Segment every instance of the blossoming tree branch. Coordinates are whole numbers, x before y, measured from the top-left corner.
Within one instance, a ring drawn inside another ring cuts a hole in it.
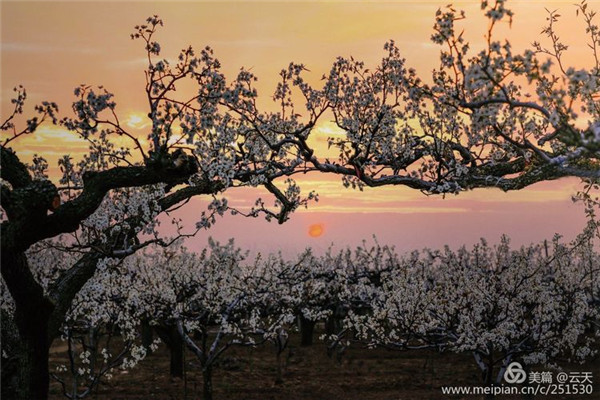
[[[184,48],[173,62],[161,58],[162,50],[155,37],[163,22],[156,15],[137,27],[131,37],[144,45],[147,58],[145,94],[151,127],[146,138],[131,133],[119,118],[119,110],[112,94],[106,88],[83,85],[75,89],[71,116],[60,116],[56,103],[44,102],[35,108],[36,115],[22,122],[26,91],[18,86],[12,112],[1,124],[1,201],[4,218],[1,226],[2,278],[14,302],[14,314],[3,319],[3,329],[15,328],[8,360],[15,366],[2,387],[14,388],[16,398],[46,398],[48,390],[48,351],[79,291],[95,273],[99,262],[107,258],[124,258],[151,244],[167,246],[176,238],[166,238],[157,230],[157,216],[180,206],[193,196],[213,196],[213,201],[197,222],[195,229],[208,228],[223,212],[241,213],[217,195],[234,186],[261,186],[275,198],[272,208],[259,198],[245,216],[265,216],[283,223],[294,210],[316,199],[314,192],[302,195],[292,176],[312,171],[339,174],[347,187],[402,185],[431,194],[457,193],[486,186],[515,191],[540,181],[575,175],[592,183],[600,179],[600,64],[599,59],[600,33],[592,12],[584,1],[577,9],[586,26],[592,65],[586,69],[571,69],[564,58],[565,45],[557,34],[558,15],[550,13],[546,29],[547,43],[534,43],[532,49],[516,55],[508,41],[498,41],[493,35],[495,26],[514,17],[503,0],[481,2],[482,9],[489,21],[485,47],[474,53],[458,28],[464,14],[450,7],[436,13],[432,42],[441,46],[439,66],[427,80],[407,65],[394,41],[387,43],[381,64],[371,68],[354,59],[338,58],[318,88],[307,84],[304,65],[292,64],[281,72],[281,80],[273,96],[278,112],[260,111],[254,74],[244,69],[229,83],[210,47],[197,52],[191,47]],[[66,155],[59,162],[61,175],[57,180],[47,175],[48,164],[43,154],[26,163],[19,155],[18,140],[48,123],[60,125],[89,143],[89,153],[77,161]],[[27,255],[40,246],[51,247],[77,255],[70,267],[59,271],[44,285]],[[345,135],[329,139],[329,145],[338,151],[336,160],[320,156],[308,141],[319,121],[331,117]],[[183,221],[174,221],[179,236],[194,235],[194,230],[184,230]],[[176,90],[191,84],[195,87],[193,96],[185,97]]]

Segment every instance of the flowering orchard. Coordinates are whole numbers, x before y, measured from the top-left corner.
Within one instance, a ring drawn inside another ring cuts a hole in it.
[[[367,313],[350,310],[346,324],[350,332],[356,332],[355,338],[374,346],[383,346],[400,350],[428,347],[459,352],[472,352],[486,384],[500,384],[506,367],[515,359],[527,365],[550,364],[558,357],[582,361],[593,355],[598,333],[598,307],[597,302],[600,280],[595,276],[599,265],[598,254],[593,251],[590,243],[577,243],[570,250],[555,241],[550,252],[542,246],[530,246],[515,250],[510,249],[508,238],[504,238],[501,244],[491,249],[484,240],[470,251],[463,248],[458,251],[428,251],[423,254],[415,253],[399,262],[394,270],[386,274],[385,283],[376,288],[350,285],[347,291],[351,298],[363,297],[367,293]],[[597,335],[587,334],[590,330]]]
[[[209,381],[212,361],[231,344],[255,344],[259,337],[285,348],[285,327],[297,316],[306,331],[326,315],[333,315],[331,329],[347,314],[357,321],[389,303],[399,310],[398,328],[389,325],[378,327],[374,318],[357,331],[367,341],[371,327],[399,347],[425,344],[473,351],[489,382],[492,367],[523,353],[541,362],[554,356],[541,348],[547,337],[490,336],[491,350],[464,333],[470,322],[473,334],[491,310],[512,306],[526,319],[514,323],[547,326],[525,303],[531,294],[516,293],[503,301],[472,306],[470,321],[447,321],[447,327],[431,315],[416,315],[408,321],[403,313],[417,312],[416,305],[389,298],[385,285],[401,285],[407,296],[420,299],[422,309],[438,298],[409,274],[386,280],[396,264],[365,268],[373,262],[369,253],[337,255],[341,259],[353,260],[357,273],[339,281],[350,272],[327,263],[315,267],[311,253],[304,254],[272,284],[289,293],[284,296],[263,290],[262,281],[273,278],[267,271],[288,264],[271,256],[263,277],[238,273],[235,250],[214,245],[208,254],[182,265],[190,266],[190,289],[153,303],[163,306],[162,311],[140,307],[152,293],[146,286],[124,294],[123,289],[136,288],[127,257],[149,248],[155,249],[146,257],[162,257],[156,247],[166,247],[215,223],[218,216],[227,212],[285,222],[293,211],[317,199],[316,193],[303,193],[292,177],[299,173],[339,174],[344,184],[352,187],[402,185],[430,194],[445,194],[486,187],[517,191],[537,182],[571,176],[585,180],[578,198],[586,202],[592,222],[596,217],[593,193],[600,178],[600,62],[598,54],[600,35],[593,10],[584,2],[576,7],[590,48],[591,64],[586,68],[571,68],[562,57],[567,45],[559,40],[559,15],[549,13],[546,40],[521,53],[514,53],[510,41],[494,38],[494,27],[514,17],[503,0],[481,1],[481,8],[489,21],[485,47],[474,51],[459,30],[465,15],[450,6],[436,13],[432,42],[440,47],[440,63],[427,78],[408,66],[395,42],[386,43],[382,62],[371,68],[354,59],[338,58],[318,86],[308,85],[304,65],[292,63],[282,71],[273,99],[279,110],[270,112],[260,110],[254,74],[243,67],[235,78],[227,80],[212,49],[186,47],[170,62],[156,39],[164,22],[156,15],[136,27],[130,37],[143,45],[146,61],[144,92],[150,129],[144,138],[130,132],[122,122],[115,98],[106,88],[83,85],[75,88],[71,110],[63,114],[54,102],[42,101],[29,119],[23,117],[27,92],[16,86],[13,108],[0,125],[2,230],[1,237],[3,296],[2,351],[2,394],[8,398],[47,398],[50,375],[48,364],[49,348],[57,337],[66,337],[74,354],[84,348],[78,366],[69,366],[74,385],[64,382],[65,392],[74,398],[85,394],[115,366],[136,363],[145,353],[135,342],[136,325],[160,320],[164,340],[184,343],[199,357]],[[539,278],[539,296],[550,296],[573,308],[575,320],[563,321],[569,337],[551,342],[556,348],[573,347],[580,336],[576,324],[588,318],[583,299],[567,282],[551,283],[562,275],[553,261],[527,279],[500,262],[473,268],[467,256],[438,253],[429,264],[439,266],[427,285],[475,285],[489,274],[501,285],[521,281],[518,290]],[[21,138],[35,134],[43,124],[55,124],[89,143],[89,152],[79,160],[66,155],[58,161],[59,176],[51,176],[44,153],[26,160]],[[158,228],[159,216],[183,205],[195,195],[213,199],[196,222],[174,220],[175,237],[165,237]],[[320,120],[331,118],[344,134],[329,139],[329,146],[338,152],[335,158],[320,156],[309,140]],[[230,187],[263,187],[274,201],[258,198],[249,210],[233,209],[225,196]],[[108,339],[117,333],[125,339],[123,349],[97,354],[100,336]],[[223,284],[253,289],[252,295],[210,292],[221,278]],[[220,332],[209,347],[193,338],[217,322]],[[478,257],[513,257],[508,250],[481,248]],[[525,270],[540,262],[539,251],[531,249],[521,264]],[[221,257],[234,270],[226,277],[210,265]],[[103,273],[114,288],[89,286]],[[482,292],[507,295],[496,287],[481,287]],[[464,277],[452,277],[452,268],[468,270]],[[509,320],[487,322],[505,330]],[[40,253],[59,261],[49,267]],[[350,291],[347,281],[365,284]],[[103,302],[102,306],[90,306],[87,301]],[[384,282],[383,289],[367,283]],[[591,296],[596,281],[590,277]],[[273,298],[287,301],[271,304]]]
[[[291,260],[272,255],[250,259],[231,242],[224,245],[211,241],[205,251],[197,255],[180,246],[152,248],[121,261],[111,259],[99,265],[96,273],[78,295],[61,329],[62,339],[67,345],[67,365],[52,365],[52,377],[60,382],[67,398],[83,398],[116,371],[132,368],[156,348],[157,342],[143,343],[141,337],[143,320],[152,327],[174,327],[182,342],[198,360],[203,378],[203,399],[212,399],[212,375],[219,372],[217,360],[232,346],[257,346],[274,344],[279,369],[273,379],[281,383],[285,375],[281,363],[281,347],[293,331],[308,329],[302,336],[313,335],[312,328],[297,322],[305,320],[325,326],[333,319],[338,319],[337,329],[326,329],[320,337],[339,353],[349,346],[384,347],[401,351],[426,348],[472,354],[485,384],[500,383],[506,367],[515,360],[527,366],[555,365],[556,360],[586,361],[596,356],[600,334],[600,258],[591,236],[583,235],[567,245],[557,237],[552,242],[512,249],[507,238],[493,248],[484,241],[472,248],[415,251],[403,256],[390,247],[377,244],[327,253],[318,257],[306,252]],[[55,250],[47,249],[31,254],[32,261],[44,254]]]

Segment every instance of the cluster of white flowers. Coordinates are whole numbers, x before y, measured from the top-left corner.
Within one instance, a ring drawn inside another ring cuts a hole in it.
[[[112,372],[116,367],[131,368],[145,358],[147,349],[139,344],[139,331],[144,309],[140,297],[144,289],[137,284],[135,269],[131,264],[134,259],[125,262],[112,258],[104,258],[97,263],[95,275],[79,292],[73,302],[61,329],[61,340],[66,342],[68,365],[58,364],[54,369],[53,377],[62,385],[65,395],[70,398],[82,398],[90,394],[102,379],[110,379]],[[55,282],[58,275],[73,265],[78,257],[78,253],[63,251],[67,244],[67,240],[56,243],[41,243],[29,252],[28,259],[34,270],[38,282],[47,290],[49,285]],[[153,343],[149,350],[156,349],[157,343]],[[4,301],[5,294],[8,291],[2,290]]]
[[[165,196],[165,185],[161,184],[139,188],[127,188],[115,190],[108,194],[94,213],[81,223],[81,229],[73,234],[82,243],[88,243],[97,240],[105,244],[110,244],[112,250],[127,250],[136,239],[138,234],[154,235],[159,222],[157,217],[162,211],[158,201]]]
[[[493,21],[497,21],[502,19],[506,16],[512,17],[513,14],[512,11],[506,8],[505,7],[506,0],[495,0],[493,6],[494,7],[490,7],[489,1],[483,0],[481,3],[481,9],[486,10],[486,15]]]
[[[445,193],[480,186],[497,186],[509,190],[529,185],[544,176],[539,167],[553,165],[582,177],[598,174],[585,166],[597,166],[599,154],[598,143],[591,129],[581,128],[583,120],[595,121],[599,118],[597,102],[599,88],[598,49],[600,45],[598,29],[594,22],[595,13],[584,4],[578,7],[592,41],[595,65],[585,69],[563,68],[562,54],[567,47],[559,41],[556,31],[557,14],[550,12],[549,25],[543,32],[553,44],[549,49],[537,43],[520,54],[513,54],[511,42],[493,40],[493,30],[498,21],[514,17],[503,0],[480,2],[485,15],[490,21],[487,47],[474,54],[464,36],[456,26],[466,16],[451,6],[437,12],[432,41],[440,45],[440,67],[432,72],[432,84],[426,84],[410,69],[406,69],[394,43],[387,43],[384,49],[388,54],[379,65],[369,69],[359,60],[340,58],[333,65],[322,90],[322,96],[330,104],[337,125],[346,135],[328,139],[329,145],[339,148],[338,162],[315,166],[318,170],[343,172],[344,186],[361,189],[362,185],[405,184],[430,192]]]
[[[529,364],[547,364],[559,357],[582,361],[594,353],[594,333],[587,333],[600,317],[597,301],[600,291],[597,269],[600,264],[600,254],[594,251],[592,242],[579,243],[572,247],[561,245],[556,238],[552,249],[542,246],[531,246],[512,251],[505,237],[499,246],[491,249],[484,240],[471,251],[463,248],[456,252],[446,249],[442,251],[429,251],[401,259],[394,257],[388,259],[399,265],[384,274],[384,284],[371,287],[349,285],[345,292],[350,298],[365,299],[364,305],[369,311],[359,310],[349,312],[346,324],[371,346],[384,346],[402,349],[428,347],[449,349],[458,352],[472,352],[488,384],[495,382],[492,372],[497,365],[505,367],[514,359]]]

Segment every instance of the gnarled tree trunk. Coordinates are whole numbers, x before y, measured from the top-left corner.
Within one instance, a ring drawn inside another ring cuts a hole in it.
[[[6,251],[2,255],[2,268],[3,276],[8,286],[13,288],[11,294],[15,302],[14,324],[19,337],[12,343],[6,343],[2,345],[13,345],[10,349],[6,349],[11,355],[7,371],[2,373],[3,398],[26,399],[44,399],[48,398],[49,382],[48,358],[51,341],[48,334],[48,323],[53,307],[52,303],[45,297],[42,288],[35,280],[31,274],[12,273],[15,272],[30,271],[25,254],[23,253]],[[10,321],[6,321],[9,325],[10,330]]]

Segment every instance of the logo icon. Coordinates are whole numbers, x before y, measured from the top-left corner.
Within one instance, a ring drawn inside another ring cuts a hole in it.
[[[518,384],[523,383],[526,379],[526,373],[523,369],[521,364],[518,362],[511,362],[508,366],[504,374],[504,379],[507,383],[512,384]]]

